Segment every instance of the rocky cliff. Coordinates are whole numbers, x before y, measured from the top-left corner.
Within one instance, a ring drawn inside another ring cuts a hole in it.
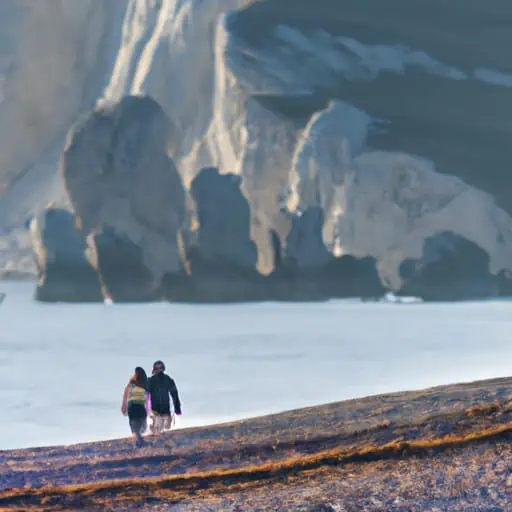
[[[512,268],[512,197],[508,190],[508,175],[512,154],[512,64],[507,54],[512,42],[512,5],[504,0],[477,1],[363,0],[207,0],[114,0],[110,2],[42,0],[38,2],[7,0],[0,5],[0,176],[3,184],[0,213],[3,240],[2,265],[25,264],[21,256],[28,242],[22,224],[52,199],[69,206],[57,169],[65,134],[83,112],[115,102],[130,94],[152,96],[170,119],[168,151],[187,190],[200,170],[209,167],[240,176],[240,187],[249,205],[250,236],[256,246],[258,270],[266,275],[274,270],[276,245],[285,254],[294,220],[310,208],[322,209],[321,241],[330,256],[370,257],[377,262],[381,280],[393,290],[404,286],[403,261],[422,262],[428,241],[450,233],[489,256],[474,275],[506,275]],[[318,266],[324,265],[325,256],[316,237],[302,242],[309,258],[319,255]],[[199,222],[194,206],[189,207],[191,224]],[[465,252],[465,242],[456,243],[453,251]],[[414,277],[415,289],[428,273]],[[459,275],[471,280],[471,266]],[[495,286],[476,287],[492,295]]]

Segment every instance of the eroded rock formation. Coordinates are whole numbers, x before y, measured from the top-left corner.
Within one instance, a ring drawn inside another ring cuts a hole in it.
[[[181,297],[188,300],[207,301],[245,301],[265,298],[264,280],[256,268],[258,257],[257,248],[250,235],[251,225],[251,213],[249,205],[241,190],[241,177],[233,174],[220,174],[216,168],[204,168],[196,176],[191,184],[190,192],[195,206],[195,214],[198,226],[194,244],[188,247],[187,254],[190,276],[187,284],[181,288],[181,292],[176,291],[176,283],[168,285],[171,297]]]
[[[104,244],[109,260],[123,261],[124,255],[113,256],[116,246],[122,251],[133,245],[139,248],[143,265],[151,274],[155,290],[159,285],[164,275],[182,272],[183,267],[178,243],[179,233],[185,221],[185,194],[181,179],[173,162],[167,154],[168,142],[172,134],[172,128],[167,117],[159,105],[149,97],[127,96],[117,103],[101,105],[75,125],[68,136],[68,141],[62,157],[62,174],[69,200],[85,233],[96,233],[107,227],[117,234],[114,238],[109,234],[101,238],[101,248]],[[103,260],[100,256],[98,266],[101,272]],[[122,240],[117,246],[115,240]]]
[[[85,235],[76,229],[76,218],[69,212],[59,208],[49,207],[40,215],[31,221],[30,227],[36,264],[38,271],[38,282],[36,290],[36,299],[41,301],[54,302],[89,302],[102,300],[98,277],[95,271],[86,258],[86,244]]]
[[[257,262],[257,249],[250,235],[251,214],[249,205],[241,190],[241,177],[233,174],[220,174],[216,168],[205,168],[200,171],[192,182],[191,187],[191,194],[195,204],[199,226],[198,233],[198,248],[201,259],[213,262],[224,262],[230,265],[248,269],[255,269]]]
[[[327,248],[323,240],[324,212],[320,206],[313,206],[306,209],[301,215],[297,215],[292,218],[291,229],[287,237],[281,260],[277,259],[276,268],[269,281],[274,284],[274,292],[277,298],[292,300],[342,298],[347,297],[378,298],[386,292],[381,280],[377,268],[377,261],[371,257],[357,258],[350,255],[334,256]]]
[[[88,260],[97,273],[100,281],[103,297],[110,299],[117,303],[122,302],[140,302],[156,300],[160,298],[160,284],[155,281],[152,274],[144,263],[142,249],[129,239],[126,234],[118,233],[106,225],[103,229],[93,232],[87,237],[88,253]]]
[[[448,301],[470,299],[479,299],[492,297],[500,295],[500,284],[498,278],[490,273],[489,264],[489,256],[483,249],[472,242],[450,232],[442,232],[426,239],[424,243],[422,256],[418,259],[406,259],[399,267],[404,284],[400,291],[400,295],[416,296],[428,300],[443,300]],[[502,279],[502,286],[506,281]]]

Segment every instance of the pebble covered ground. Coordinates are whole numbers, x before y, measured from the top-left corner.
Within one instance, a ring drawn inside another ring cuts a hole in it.
[[[433,388],[424,391],[390,394],[348,401],[221,425],[175,431],[156,438],[148,436],[146,447],[137,450],[129,438],[99,443],[0,452],[0,509],[95,510],[173,510],[204,511],[208,510],[395,511],[512,511],[512,378]]]

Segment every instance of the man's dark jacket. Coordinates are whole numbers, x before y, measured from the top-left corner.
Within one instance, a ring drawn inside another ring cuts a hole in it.
[[[172,398],[174,407],[176,414],[181,414],[181,406],[176,385],[173,379],[163,372],[154,375],[148,379],[148,390],[151,396],[151,406],[152,410],[160,414],[170,414],[170,403],[169,394]]]

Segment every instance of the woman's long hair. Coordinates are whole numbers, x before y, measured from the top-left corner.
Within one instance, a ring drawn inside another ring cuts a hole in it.
[[[147,389],[147,385],[148,381],[147,376],[145,370],[141,367],[137,367],[136,366],[134,375],[131,377],[130,382],[135,384],[136,385],[145,389]]]

